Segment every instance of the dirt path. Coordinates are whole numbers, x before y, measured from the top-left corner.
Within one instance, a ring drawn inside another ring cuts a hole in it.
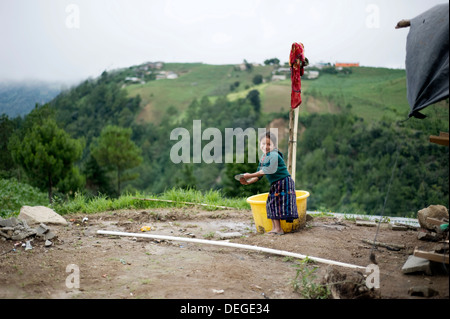
[[[33,249],[26,251],[20,246],[16,251],[0,255],[0,298],[23,299],[31,298],[120,299],[273,299],[296,299],[303,298],[299,292],[294,291],[292,284],[300,261],[276,255],[240,249],[184,242],[166,241],[118,236],[97,235],[97,230],[140,232],[141,226],[151,226],[150,234],[154,234],[203,239],[220,240],[216,232],[239,232],[244,236],[229,240],[233,242],[277,249],[358,265],[365,267],[369,265],[370,246],[361,240],[374,238],[376,228],[356,226],[354,222],[346,220],[338,222],[332,218],[314,218],[300,231],[282,236],[263,235],[256,233],[251,211],[204,211],[192,208],[134,210],[132,211],[108,212],[88,216],[88,222],[80,222],[85,215],[63,216],[70,221],[68,226],[49,226],[59,237],[50,248],[46,248],[43,241],[32,240]],[[449,284],[448,275],[402,274],[401,268],[415,247],[430,251],[436,243],[417,240],[417,231],[394,231],[381,226],[377,241],[406,245],[404,249],[395,252],[381,247],[375,251],[380,271],[380,287],[377,291],[382,299],[424,298],[408,295],[408,289],[414,286],[427,286],[440,293],[432,298],[449,299]],[[329,266],[317,263],[317,281],[329,271]],[[0,254],[10,250],[15,242],[0,240]],[[79,270],[79,288],[73,287],[77,270]],[[342,267],[333,267],[344,273],[356,272]]]

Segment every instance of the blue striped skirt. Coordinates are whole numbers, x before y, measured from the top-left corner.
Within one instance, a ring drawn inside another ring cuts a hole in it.
[[[297,202],[296,201],[295,184],[293,180],[290,176],[286,177],[273,183],[270,188],[266,204],[267,218],[270,219],[285,220],[288,222],[292,222],[293,220],[298,218]]]

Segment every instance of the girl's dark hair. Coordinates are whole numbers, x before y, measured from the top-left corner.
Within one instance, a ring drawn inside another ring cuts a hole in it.
[[[269,138],[274,145],[277,145],[277,138],[275,134],[274,134],[270,131],[266,131],[265,134],[261,135],[260,140],[259,138],[260,142],[263,138]]]

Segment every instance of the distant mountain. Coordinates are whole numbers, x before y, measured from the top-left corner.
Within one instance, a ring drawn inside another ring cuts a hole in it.
[[[5,114],[12,118],[26,115],[35,107],[36,103],[40,104],[44,104],[50,101],[61,92],[63,85],[60,83],[52,83],[35,81],[29,82],[0,82],[0,115]]]

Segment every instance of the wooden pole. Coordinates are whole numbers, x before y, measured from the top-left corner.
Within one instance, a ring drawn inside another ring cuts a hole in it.
[[[288,170],[291,175],[293,180],[295,181],[296,171],[296,151],[297,141],[298,123],[299,107],[293,109],[291,108],[289,115],[290,120],[289,123],[289,133],[288,156]]]

